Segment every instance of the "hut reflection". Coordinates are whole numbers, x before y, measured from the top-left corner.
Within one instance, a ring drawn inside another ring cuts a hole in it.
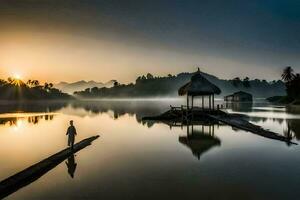
[[[251,112],[253,108],[253,102],[226,102],[225,104],[225,108],[228,109],[232,109],[232,111],[241,112]]]
[[[199,161],[201,156],[201,155],[213,148],[213,147],[222,145],[221,144],[221,140],[218,138],[214,136],[215,126],[214,124],[199,125],[195,125],[194,124],[190,125],[187,125],[187,135],[185,136],[180,136],[179,138],[179,142],[184,145],[188,147],[192,152],[194,156],[198,158]]]

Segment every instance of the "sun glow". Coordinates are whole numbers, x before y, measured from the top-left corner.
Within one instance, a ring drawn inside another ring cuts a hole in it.
[[[21,128],[23,127],[24,121],[23,119],[17,119],[17,120],[13,128],[13,130],[17,132],[20,131]]]
[[[12,77],[15,79],[18,80],[22,79],[21,78],[20,74],[16,74]]]
[[[18,73],[20,72],[16,72],[14,73],[13,73],[11,77],[16,80],[22,80],[23,78],[22,74]]]
[[[14,85],[19,86],[21,86],[23,82],[22,83],[22,78],[20,74],[14,74],[12,77],[11,81]]]

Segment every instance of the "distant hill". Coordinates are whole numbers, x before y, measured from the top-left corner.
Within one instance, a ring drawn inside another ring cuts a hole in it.
[[[72,82],[74,83],[61,82],[57,84],[54,85],[54,87],[64,92],[69,94],[73,94],[75,91],[79,91],[84,90],[87,88],[91,88],[96,87],[100,88],[105,87],[112,87],[116,81],[117,80],[112,80],[106,83],[92,81],[88,81],[80,80],[82,81]]]
[[[170,75],[163,77],[155,77],[150,74],[144,75],[137,78],[135,83],[127,84],[116,84],[110,88],[99,88],[95,87],[84,91],[75,92],[74,94],[78,97],[89,98],[108,98],[137,97],[155,97],[178,96],[177,92],[180,87],[189,81],[191,77],[194,73],[180,73],[176,75]],[[237,78],[230,80],[225,80],[209,74],[202,72],[201,73],[203,76],[216,85],[222,90],[220,97],[239,91],[244,91],[250,93],[257,98],[264,98],[272,96],[285,95],[285,86],[283,82],[279,80],[268,82],[265,80],[261,80],[257,79],[251,80],[248,78],[241,79]]]

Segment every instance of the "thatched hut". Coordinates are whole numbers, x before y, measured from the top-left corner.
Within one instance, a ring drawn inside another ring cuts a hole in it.
[[[246,92],[240,91],[238,92],[236,92],[230,95],[224,97],[224,101],[239,102],[252,102],[253,98],[251,94]]]
[[[178,91],[178,94],[181,96],[187,95],[187,108],[189,108],[189,97],[191,97],[191,105],[193,109],[194,104],[193,106],[194,97],[199,96],[203,97],[202,98],[202,108],[204,108],[204,97],[208,97],[209,101],[209,109],[213,108],[214,110],[214,95],[217,94],[217,95],[221,93],[221,92],[220,88],[215,85],[202,76],[200,72],[200,70],[198,67],[198,71],[191,77],[191,81],[182,86]]]

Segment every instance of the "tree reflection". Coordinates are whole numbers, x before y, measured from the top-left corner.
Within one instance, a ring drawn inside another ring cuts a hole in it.
[[[299,142],[300,138],[300,119],[287,119],[287,127],[284,131],[284,135],[287,137],[292,138],[290,139],[296,138]]]
[[[83,108],[86,112],[87,110],[86,115],[93,114],[112,113],[111,117],[116,120],[120,118],[125,115],[134,116],[135,116],[138,123],[141,123],[149,125],[151,128],[151,124],[148,124],[144,122],[142,120],[143,117],[149,115],[155,115],[160,113],[166,109],[169,108],[169,104],[166,102],[162,104],[161,105],[159,101],[160,106],[158,106],[158,101],[134,101],[130,100],[118,101],[102,100],[104,101],[78,101],[70,103],[71,107],[75,109],[78,109]]]
[[[0,125],[18,126],[20,125],[20,123],[25,121],[30,124],[37,124],[41,121],[48,121],[53,120],[54,116],[53,114],[47,114],[43,115],[39,115],[27,116],[17,117],[19,116],[13,117],[11,116],[0,118]]]

